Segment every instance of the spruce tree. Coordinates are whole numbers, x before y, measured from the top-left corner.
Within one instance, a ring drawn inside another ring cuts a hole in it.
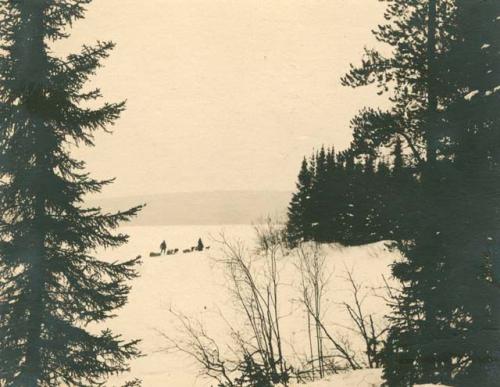
[[[402,283],[403,292],[395,307],[395,312],[392,317],[385,360],[385,377],[389,385],[404,386],[419,382],[449,381],[451,360],[460,349],[440,348],[433,345],[437,340],[453,334],[451,327],[452,309],[443,296],[451,268],[450,259],[443,250],[441,221],[447,214],[445,197],[442,192],[443,184],[438,171],[441,166],[436,164],[438,146],[440,141],[438,105],[446,103],[446,95],[441,87],[446,72],[440,58],[447,48],[450,35],[449,24],[451,3],[445,0],[410,1],[389,0],[385,16],[387,23],[375,30],[375,38],[393,47],[392,57],[386,57],[376,50],[368,50],[361,66],[357,68],[353,67],[343,80],[344,84],[356,87],[377,82],[381,92],[391,92],[392,108],[385,112],[366,108],[353,120],[356,143],[370,147],[387,147],[397,137],[401,136],[412,151],[412,161],[417,167],[416,171],[421,182],[423,195],[417,196],[419,206],[412,229],[410,240],[400,239],[398,246],[404,257],[403,261],[394,264],[393,273]],[[403,196],[412,201],[409,194]],[[395,87],[389,90],[392,81]]]
[[[314,234],[314,239],[319,242],[326,242],[330,241],[329,220],[329,213],[328,209],[330,202],[329,192],[327,191],[328,179],[328,165],[327,154],[323,145],[316,156],[316,160],[315,164],[316,168],[312,186],[311,201],[313,230]]]
[[[311,228],[310,205],[312,178],[308,162],[304,156],[296,185],[297,190],[293,195],[288,208],[288,216],[286,229],[287,239],[291,246],[295,246],[298,242],[310,240],[311,236]]]
[[[500,114],[497,107],[500,99],[497,87],[500,81],[500,27],[497,18],[500,12],[500,4],[495,1],[471,1],[457,0],[454,22],[454,35],[446,56],[447,63],[451,69],[449,83],[450,92],[455,92],[444,113],[445,131],[450,139],[439,148],[449,161],[447,172],[447,204],[454,216],[447,221],[448,232],[444,235],[447,254],[454,257],[453,277],[449,283],[460,290],[450,295],[452,305],[461,312],[462,334],[460,338],[464,358],[468,360],[468,366],[460,370],[454,379],[454,384],[458,386],[478,385],[496,386],[500,377],[500,289],[499,224],[500,202],[496,193],[500,182]],[[457,339],[453,337],[440,345],[448,348],[456,345]]]
[[[392,171],[393,175],[398,177],[402,175],[404,172],[404,162],[402,144],[401,138],[397,135],[396,138],[394,146],[392,153],[393,159],[393,166]]]
[[[352,69],[344,79],[344,83],[355,87],[377,82],[382,92],[389,91],[389,85],[393,84],[391,99],[394,106],[387,112],[365,109],[354,120],[354,152],[366,152],[366,148],[387,147],[396,136],[401,136],[411,151],[411,164],[414,168],[414,182],[404,196],[408,202],[402,205],[411,220],[408,234],[400,234],[398,246],[405,259],[393,265],[393,275],[401,281],[402,291],[395,300],[384,358],[384,377],[390,386],[410,386],[416,383],[440,382],[449,384],[494,386],[495,382],[494,369],[498,370],[498,287],[494,274],[498,251],[493,235],[497,234],[499,208],[493,186],[497,183],[498,123],[495,88],[498,83],[498,2],[474,0],[438,0],[416,1],[389,0],[386,15],[387,24],[380,26],[376,33],[377,39],[393,47],[393,56],[387,58],[377,51],[368,51],[361,67]]]
[[[341,201],[342,205],[338,218],[338,223],[342,230],[338,242],[339,242],[345,245],[353,245],[357,244],[358,239],[354,231],[354,220],[358,211],[358,207],[356,207],[356,188],[355,182],[358,169],[357,169],[352,152],[344,151],[339,157],[343,164],[341,182],[343,189],[342,188]]]
[[[50,43],[68,36],[67,28],[75,21],[82,18],[89,0],[2,0],[0,4],[0,38],[2,42],[0,54],[0,172],[2,184],[0,190],[0,384],[10,386],[102,385],[108,376],[128,370],[127,361],[139,354],[135,341],[125,341],[108,330],[97,333],[86,328],[88,324],[101,322],[113,316],[114,311],[126,303],[129,287],[126,282],[137,275],[135,269],[138,259],[117,263],[102,261],[94,256],[95,249],[120,246],[127,241],[127,236],[113,230],[139,211],[139,207],[112,214],[102,213],[99,208],[84,208],[84,195],[98,191],[112,180],[99,181],[92,178],[84,171],[85,163],[73,158],[69,151],[70,144],[93,146],[93,133],[113,123],[124,109],[124,103],[106,103],[97,108],[89,108],[89,102],[100,97],[99,90],[85,91],[84,85],[113,47],[111,42],[100,42],[92,47],[86,45],[80,53],[59,59],[50,50]]]
[[[341,166],[337,163],[336,154],[333,147],[327,151],[326,183],[325,192],[327,196],[327,201],[324,216],[325,229],[327,230],[328,242],[333,242],[338,241],[339,231],[341,226],[339,222],[339,214],[343,206],[342,200],[343,190],[341,179]]]
[[[385,196],[388,200],[387,213],[387,218],[390,223],[390,227],[388,231],[387,239],[394,240],[407,240],[411,238],[411,229],[417,220],[415,219],[420,201],[417,188],[418,184],[413,174],[412,167],[407,165],[406,159],[403,149],[403,142],[399,136],[396,136],[394,144],[391,150],[392,166],[390,182],[386,187]]]

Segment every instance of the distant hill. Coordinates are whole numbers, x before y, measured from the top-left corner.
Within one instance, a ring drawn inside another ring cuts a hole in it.
[[[146,203],[147,205],[137,218],[128,224],[135,225],[188,225],[249,224],[263,217],[270,216],[274,218],[284,216],[291,197],[291,192],[275,191],[213,191],[211,192],[194,192],[170,193],[140,196],[121,197],[89,200],[88,205],[98,205],[107,211],[123,210],[137,204]]]

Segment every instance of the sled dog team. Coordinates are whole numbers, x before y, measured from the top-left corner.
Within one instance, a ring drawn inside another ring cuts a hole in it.
[[[178,248],[172,249],[167,249],[167,245],[165,240],[163,240],[160,245],[160,251],[159,253],[155,252],[150,252],[149,256],[151,257],[155,257],[163,255],[174,255],[178,253],[179,249]],[[204,245],[201,238],[199,238],[196,246],[191,246],[190,248],[182,250],[182,253],[189,253],[195,251],[201,251],[210,249],[210,246],[204,246]]]

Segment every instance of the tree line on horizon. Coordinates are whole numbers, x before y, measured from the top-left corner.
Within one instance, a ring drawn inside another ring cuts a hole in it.
[[[306,240],[337,242],[347,245],[389,240],[404,258],[392,264],[392,273],[402,288],[390,301],[389,328],[381,361],[385,385],[397,387],[425,383],[440,383],[457,386],[497,386],[500,379],[500,121],[500,2],[493,0],[386,0],[385,22],[374,31],[375,38],[393,53],[388,57],[378,50],[366,49],[360,66],[352,66],[342,80],[344,86],[357,87],[375,84],[379,94],[387,95],[392,103],[388,110],[367,106],[352,119],[353,139],[348,149],[337,154],[322,149],[303,161],[298,178],[297,189],[289,206],[287,236],[291,244]]]

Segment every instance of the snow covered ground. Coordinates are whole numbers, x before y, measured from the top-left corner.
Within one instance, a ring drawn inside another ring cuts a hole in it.
[[[101,256],[107,259],[123,259],[143,255],[143,265],[139,268],[141,276],[132,282],[132,289],[128,305],[118,312],[118,316],[103,325],[130,339],[137,338],[142,339],[140,347],[145,356],[131,362],[131,372],[111,381],[110,385],[117,386],[136,377],[142,379],[144,386],[215,386],[214,381],[198,377],[198,366],[193,360],[181,354],[168,354],[161,350],[168,344],[161,333],[173,336],[179,335],[178,321],[169,311],[170,307],[186,315],[200,320],[211,334],[217,337],[226,337],[226,327],[220,316],[220,311],[233,322],[240,317],[235,311],[234,304],[228,294],[222,269],[213,260],[221,254],[218,244],[214,240],[222,230],[228,239],[239,239],[251,247],[255,239],[253,228],[247,225],[229,226],[139,226],[123,228],[132,237],[127,245],[117,250],[105,251]],[[329,306],[325,313],[325,323],[336,335],[348,337],[356,348],[362,344],[350,329],[352,325],[340,303],[350,299],[349,285],[345,280],[346,269],[352,270],[355,280],[364,284],[367,296],[365,303],[366,311],[374,314],[375,321],[381,323],[387,310],[383,300],[375,295],[372,288],[382,287],[382,275],[389,276],[389,265],[397,255],[388,251],[382,243],[360,247],[344,248],[324,246],[328,270],[332,275],[324,304]],[[293,351],[299,353],[306,347],[305,312],[293,301],[298,295],[296,288],[297,273],[289,258],[281,262],[283,332],[286,339],[289,357]],[[350,375],[335,375],[327,381],[316,382],[315,387],[380,386],[380,370],[363,370]],[[212,248],[208,251],[149,258],[149,251],[158,251],[160,242],[165,238],[169,249],[177,248],[181,250],[195,245],[199,237]]]
[[[379,387],[381,383],[382,370],[378,369],[364,369],[342,374],[334,375],[326,379],[310,383],[308,387]],[[300,387],[304,385],[293,385],[290,387]]]
[[[381,386],[382,380],[382,369],[363,369],[344,374],[340,374],[329,377],[325,380],[318,381],[310,384],[306,387],[377,387]],[[426,384],[424,385],[416,385],[419,387],[438,387],[436,386],[447,387],[443,385]],[[304,385],[293,385],[290,387],[300,387]]]

